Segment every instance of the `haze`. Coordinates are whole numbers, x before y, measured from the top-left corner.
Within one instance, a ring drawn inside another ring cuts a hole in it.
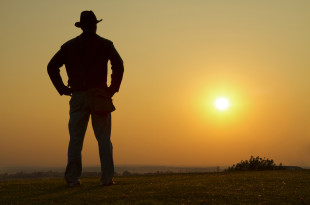
[[[0,55],[1,114],[0,123],[0,167],[9,166],[65,166],[69,137],[67,127],[69,115],[69,97],[60,97],[50,81],[46,69],[47,63],[63,43],[81,33],[73,24],[79,20],[81,10],[93,10],[98,18],[103,20],[98,26],[98,34],[113,41],[115,46],[123,58],[125,67],[124,79],[119,92],[114,96],[114,102],[117,109],[112,115],[112,138],[115,164],[163,165],[172,166],[225,166],[247,159],[252,155],[272,158],[277,163],[287,165],[310,166],[310,129],[309,125],[310,103],[309,86],[310,66],[310,2],[305,0],[296,1],[278,0],[271,1],[223,0],[165,1],[161,0],[153,1],[134,0],[104,1],[44,1],[0,0],[0,7]],[[89,123],[83,150],[83,165],[99,165],[98,146]],[[230,100],[230,107],[224,112],[220,112],[214,108],[214,100],[222,95]],[[65,67],[61,70],[65,80]]]

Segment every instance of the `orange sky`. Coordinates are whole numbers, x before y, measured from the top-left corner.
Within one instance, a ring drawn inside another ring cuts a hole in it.
[[[114,101],[117,109],[112,116],[112,141],[114,145],[115,164],[127,164],[205,166],[225,166],[247,159],[252,155],[272,158],[277,163],[288,165],[310,166],[310,129],[309,125],[310,103],[310,57],[310,2],[281,0],[267,1],[227,0],[161,1],[126,0],[114,1],[44,1],[0,0],[0,7],[0,55],[1,114],[0,123],[0,167],[9,166],[65,166],[68,140],[69,97],[60,97],[50,81],[46,69],[47,63],[64,42],[80,34],[81,31],[74,26],[82,10],[93,10],[99,19],[104,18],[98,26],[98,34],[113,41],[125,64],[124,79],[119,93],[115,94]],[[83,153],[83,165],[99,165],[98,147],[90,125],[85,138]],[[214,108],[213,101],[220,96],[225,96],[231,100],[231,107],[226,111],[220,112]],[[65,68],[61,71],[65,79]]]

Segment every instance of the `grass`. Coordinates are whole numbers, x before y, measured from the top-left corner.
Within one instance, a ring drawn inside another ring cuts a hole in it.
[[[0,181],[0,204],[310,204],[310,170],[291,171],[287,170],[282,171],[264,171],[221,173],[181,174],[150,175],[134,176],[115,177],[116,185],[109,187],[99,187],[99,178],[82,178],[83,187],[70,188],[66,187],[64,180],[60,178],[48,179],[18,180]]]

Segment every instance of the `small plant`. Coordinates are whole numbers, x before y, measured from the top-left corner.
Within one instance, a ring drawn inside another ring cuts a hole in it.
[[[258,156],[256,157],[250,156],[252,157],[248,160],[243,161],[243,160],[235,165],[235,164],[232,166],[227,168],[225,171],[242,171],[261,170],[279,170],[284,169],[281,162],[278,167],[276,164],[275,164],[273,159],[266,158],[262,158]]]

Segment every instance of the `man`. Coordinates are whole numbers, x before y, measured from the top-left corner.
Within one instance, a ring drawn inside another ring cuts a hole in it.
[[[75,23],[75,26],[83,30],[82,34],[63,44],[60,50],[56,53],[47,66],[47,70],[53,84],[61,96],[62,95],[72,96],[70,102],[70,113],[69,128],[70,140],[68,148],[68,160],[64,178],[70,187],[78,186],[81,184],[80,179],[82,168],[81,153],[85,134],[90,116],[91,116],[93,129],[99,146],[99,151],[101,166],[101,174],[100,185],[107,186],[113,184],[114,167],[112,151],[112,144],[110,140],[111,126],[111,112],[115,110],[111,98],[119,89],[122,80],[124,69],[122,59],[114,47],[112,42],[97,35],[97,25],[102,19],[98,21],[93,11],[82,11],[80,18],[80,22]],[[65,65],[68,77],[68,86],[65,86],[60,75],[60,68]],[[111,77],[111,85],[107,87],[107,64],[109,60],[111,64],[112,73]]]

